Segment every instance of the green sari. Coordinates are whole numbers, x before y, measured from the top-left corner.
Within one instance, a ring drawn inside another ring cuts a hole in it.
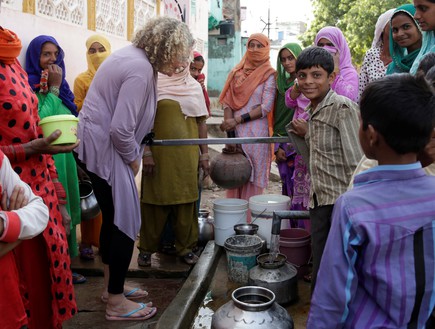
[[[285,93],[289,88],[293,86],[294,82],[289,73],[286,72],[280,60],[280,54],[283,49],[288,49],[296,59],[298,57],[302,50],[298,44],[294,43],[288,43],[280,49],[278,55],[276,68],[277,72],[277,86],[278,92],[276,93],[276,97],[274,113],[274,125],[273,129],[274,131],[273,136],[287,136],[287,133],[284,127],[293,119],[294,109],[287,108],[285,104]]]
[[[399,46],[393,39],[393,34],[391,28],[389,37],[390,43],[390,53],[392,58],[392,62],[388,65],[386,73],[387,75],[397,73],[408,73],[420,52],[420,48],[415,50],[408,54],[407,49]],[[414,18],[415,11],[415,7],[411,4],[406,4],[397,8],[394,12],[391,20],[395,17],[396,13],[400,12],[410,16],[418,29],[422,33],[420,27],[418,23]]]

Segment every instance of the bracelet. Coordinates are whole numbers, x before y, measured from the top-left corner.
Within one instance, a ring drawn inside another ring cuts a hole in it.
[[[63,203],[60,203],[62,200],[60,199],[66,199],[66,194],[65,190],[63,186],[60,182],[53,182],[55,189],[60,205],[61,204]],[[66,200],[65,203],[66,205]]]
[[[204,154],[200,154],[199,159],[200,161],[209,160],[209,154],[207,153],[202,153]]]
[[[52,86],[49,88],[49,92],[55,95],[55,96],[59,96],[60,92],[60,89],[58,87]]]
[[[24,147],[22,144],[17,144],[13,146],[15,155],[16,162],[21,162],[25,160],[26,159],[26,155]]]
[[[143,157],[152,157],[152,152],[150,151],[146,151],[143,153]]]
[[[58,198],[58,204],[61,205],[66,205],[67,203],[66,199],[62,199]]]
[[[10,154],[13,155],[13,159],[10,159],[11,162],[17,162],[17,159],[15,149],[13,145],[9,145]]]
[[[241,115],[241,123],[245,123],[251,121],[251,118],[249,113],[244,113],[246,114]]]

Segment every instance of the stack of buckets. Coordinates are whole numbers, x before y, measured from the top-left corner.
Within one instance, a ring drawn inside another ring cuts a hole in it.
[[[263,243],[260,237],[251,235],[234,235],[234,226],[238,224],[247,224],[248,201],[244,200],[231,198],[225,199],[217,199],[213,201],[214,220],[215,244],[221,246],[225,247],[227,257],[228,273],[230,281],[247,284],[249,276],[249,270],[256,265],[256,259],[262,248]]]
[[[248,202],[245,200],[233,198],[226,198],[222,199],[217,199],[213,201],[214,223],[214,232],[215,244],[223,247],[226,239],[234,234],[234,225],[240,224],[244,224],[247,222]]]

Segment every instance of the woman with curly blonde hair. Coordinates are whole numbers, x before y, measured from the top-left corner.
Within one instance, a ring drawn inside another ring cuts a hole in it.
[[[100,250],[104,264],[105,288],[101,297],[102,301],[107,302],[106,315],[107,320],[145,320],[155,315],[157,310],[152,304],[136,303],[130,299],[142,299],[147,297],[147,292],[141,289],[124,286],[125,278],[132,256],[135,240],[140,229],[141,221],[139,198],[134,178],[139,170],[141,160],[143,156],[143,171],[151,173],[154,167],[154,161],[145,142],[153,126],[157,100],[156,85],[158,72],[171,76],[184,70],[189,64],[189,59],[194,42],[187,25],[174,19],[166,17],[159,17],[150,20],[136,36],[132,44],[112,53],[99,68],[90,87],[79,115],[78,138],[83,142],[76,150],[79,163],[87,172],[92,182],[97,199],[103,214],[103,220],[100,236]]]

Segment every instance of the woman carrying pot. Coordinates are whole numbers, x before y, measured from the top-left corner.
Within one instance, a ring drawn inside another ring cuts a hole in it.
[[[270,63],[270,40],[263,34],[257,33],[251,35],[248,40],[246,52],[242,59],[229,74],[219,99],[224,109],[224,119],[220,127],[221,131],[234,132],[236,137],[269,137],[269,130],[268,115],[272,112],[276,93],[275,71]],[[239,188],[227,190],[227,198],[238,198],[248,200],[252,196],[262,194],[268,183],[269,179],[271,160],[271,148],[269,144],[241,144],[241,148],[251,164],[252,169],[249,181]],[[235,145],[225,145],[228,150],[236,151]]]

